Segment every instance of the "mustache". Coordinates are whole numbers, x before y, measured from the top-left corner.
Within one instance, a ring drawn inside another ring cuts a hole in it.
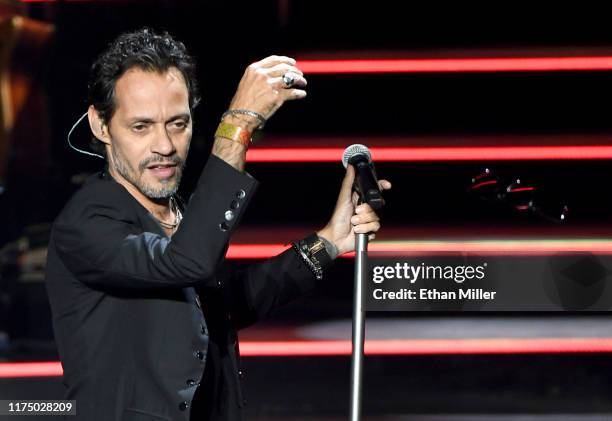
[[[139,169],[142,173],[146,168],[152,164],[159,163],[171,163],[176,164],[177,167],[181,169],[184,168],[185,160],[180,157],[176,154],[170,156],[164,156],[158,155],[147,158],[139,163]]]

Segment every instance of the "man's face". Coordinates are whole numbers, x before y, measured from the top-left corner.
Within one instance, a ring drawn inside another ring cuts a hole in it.
[[[116,110],[110,122],[109,129],[111,144],[107,148],[109,163],[118,174],[138,189],[142,194],[152,199],[168,198],[178,190],[192,134],[192,127],[187,86],[181,72],[174,67],[163,73],[150,72],[137,68],[131,68],[117,80],[114,94]]]

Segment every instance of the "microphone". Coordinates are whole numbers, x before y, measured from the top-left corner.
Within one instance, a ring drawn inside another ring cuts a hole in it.
[[[355,172],[355,179],[354,186],[360,197],[363,202],[367,203],[375,210],[382,208],[385,203],[380,189],[369,149],[365,145],[359,144],[353,144],[345,149],[342,159],[343,166],[347,169],[348,165],[353,165]]]

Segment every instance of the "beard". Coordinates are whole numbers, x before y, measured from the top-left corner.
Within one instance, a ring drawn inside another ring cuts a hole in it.
[[[169,198],[176,193],[179,187],[183,171],[186,161],[176,154],[170,156],[154,155],[140,162],[137,169],[134,168],[120,151],[116,148],[111,148],[114,169],[125,179],[137,188],[142,194],[151,199],[165,199]],[[144,177],[145,171],[149,165],[157,162],[171,162],[176,164],[175,174],[171,177],[167,179],[162,179],[152,183],[145,180]]]

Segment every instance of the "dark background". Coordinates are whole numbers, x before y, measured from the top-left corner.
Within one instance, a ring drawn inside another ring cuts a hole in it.
[[[97,54],[119,33],[147,26],[172,32],[197,58],[203,101],[196,111],[196,128],[183,189],[189,192],[207,157],[218,118],[227,107],[246,65],[273,53],[298,57],[379,57],[430,56],[527,55],[553,51],[565,54],[607,50],[612,43],[612,32],[604,14],[586,7],[573,9],[516,6],[498,11],[432,3],[376,2],[376,6],[345,2],[258,1],[254,2],[127,1],[61,2],[29,5],[30,16],[54,23],[57,29],[43,76],[47,90],[52,134],[51,156],[40,156],[32,149],[31,160],[47,162],[49,177],[26,181],[24,176],[10,178],[6,207],[17,209],[3,240],[14,239],[25,224],[51,221],[75,186],[70,180],[75,174],[92,172],[102,167],[99,159],[81,155],[68,148],[65,134],[86,108],[86,85],[88,69]],[[469,141],[473,135],[507,136],[512,135],[528,136],[605,134],[612,132],[609,116],[611,72],[580,72],[362,75],[309,75],[308,98],[285,105],[266,126],[267,137],[312,136],[316,144],[316,137],[342,135],[350,145],[352,136],[370,136],[384,142],[386,136],[444,136]],[[484,225],[506,226],[547,223],[479,201],[464,193],[471,177],[487,167],[508,178],[521,178],[553,193],[556,201],[571,204],[572,217],[566,225],[607,224],[610,211],[606,191],[609,164],[604,161],[534,161],[530,162],[380,163],[377,168],[379,175],[396,183],[385,216],[387,225]],[[331,211],[343,170],[339,164],[250,164],[247,170],[263,183],[243,224],[323,225]],[[75,143],[86,148],[89,136],[85,122],[73,133]],[[280,199],[290,194],[292,206],[283,207]]]

